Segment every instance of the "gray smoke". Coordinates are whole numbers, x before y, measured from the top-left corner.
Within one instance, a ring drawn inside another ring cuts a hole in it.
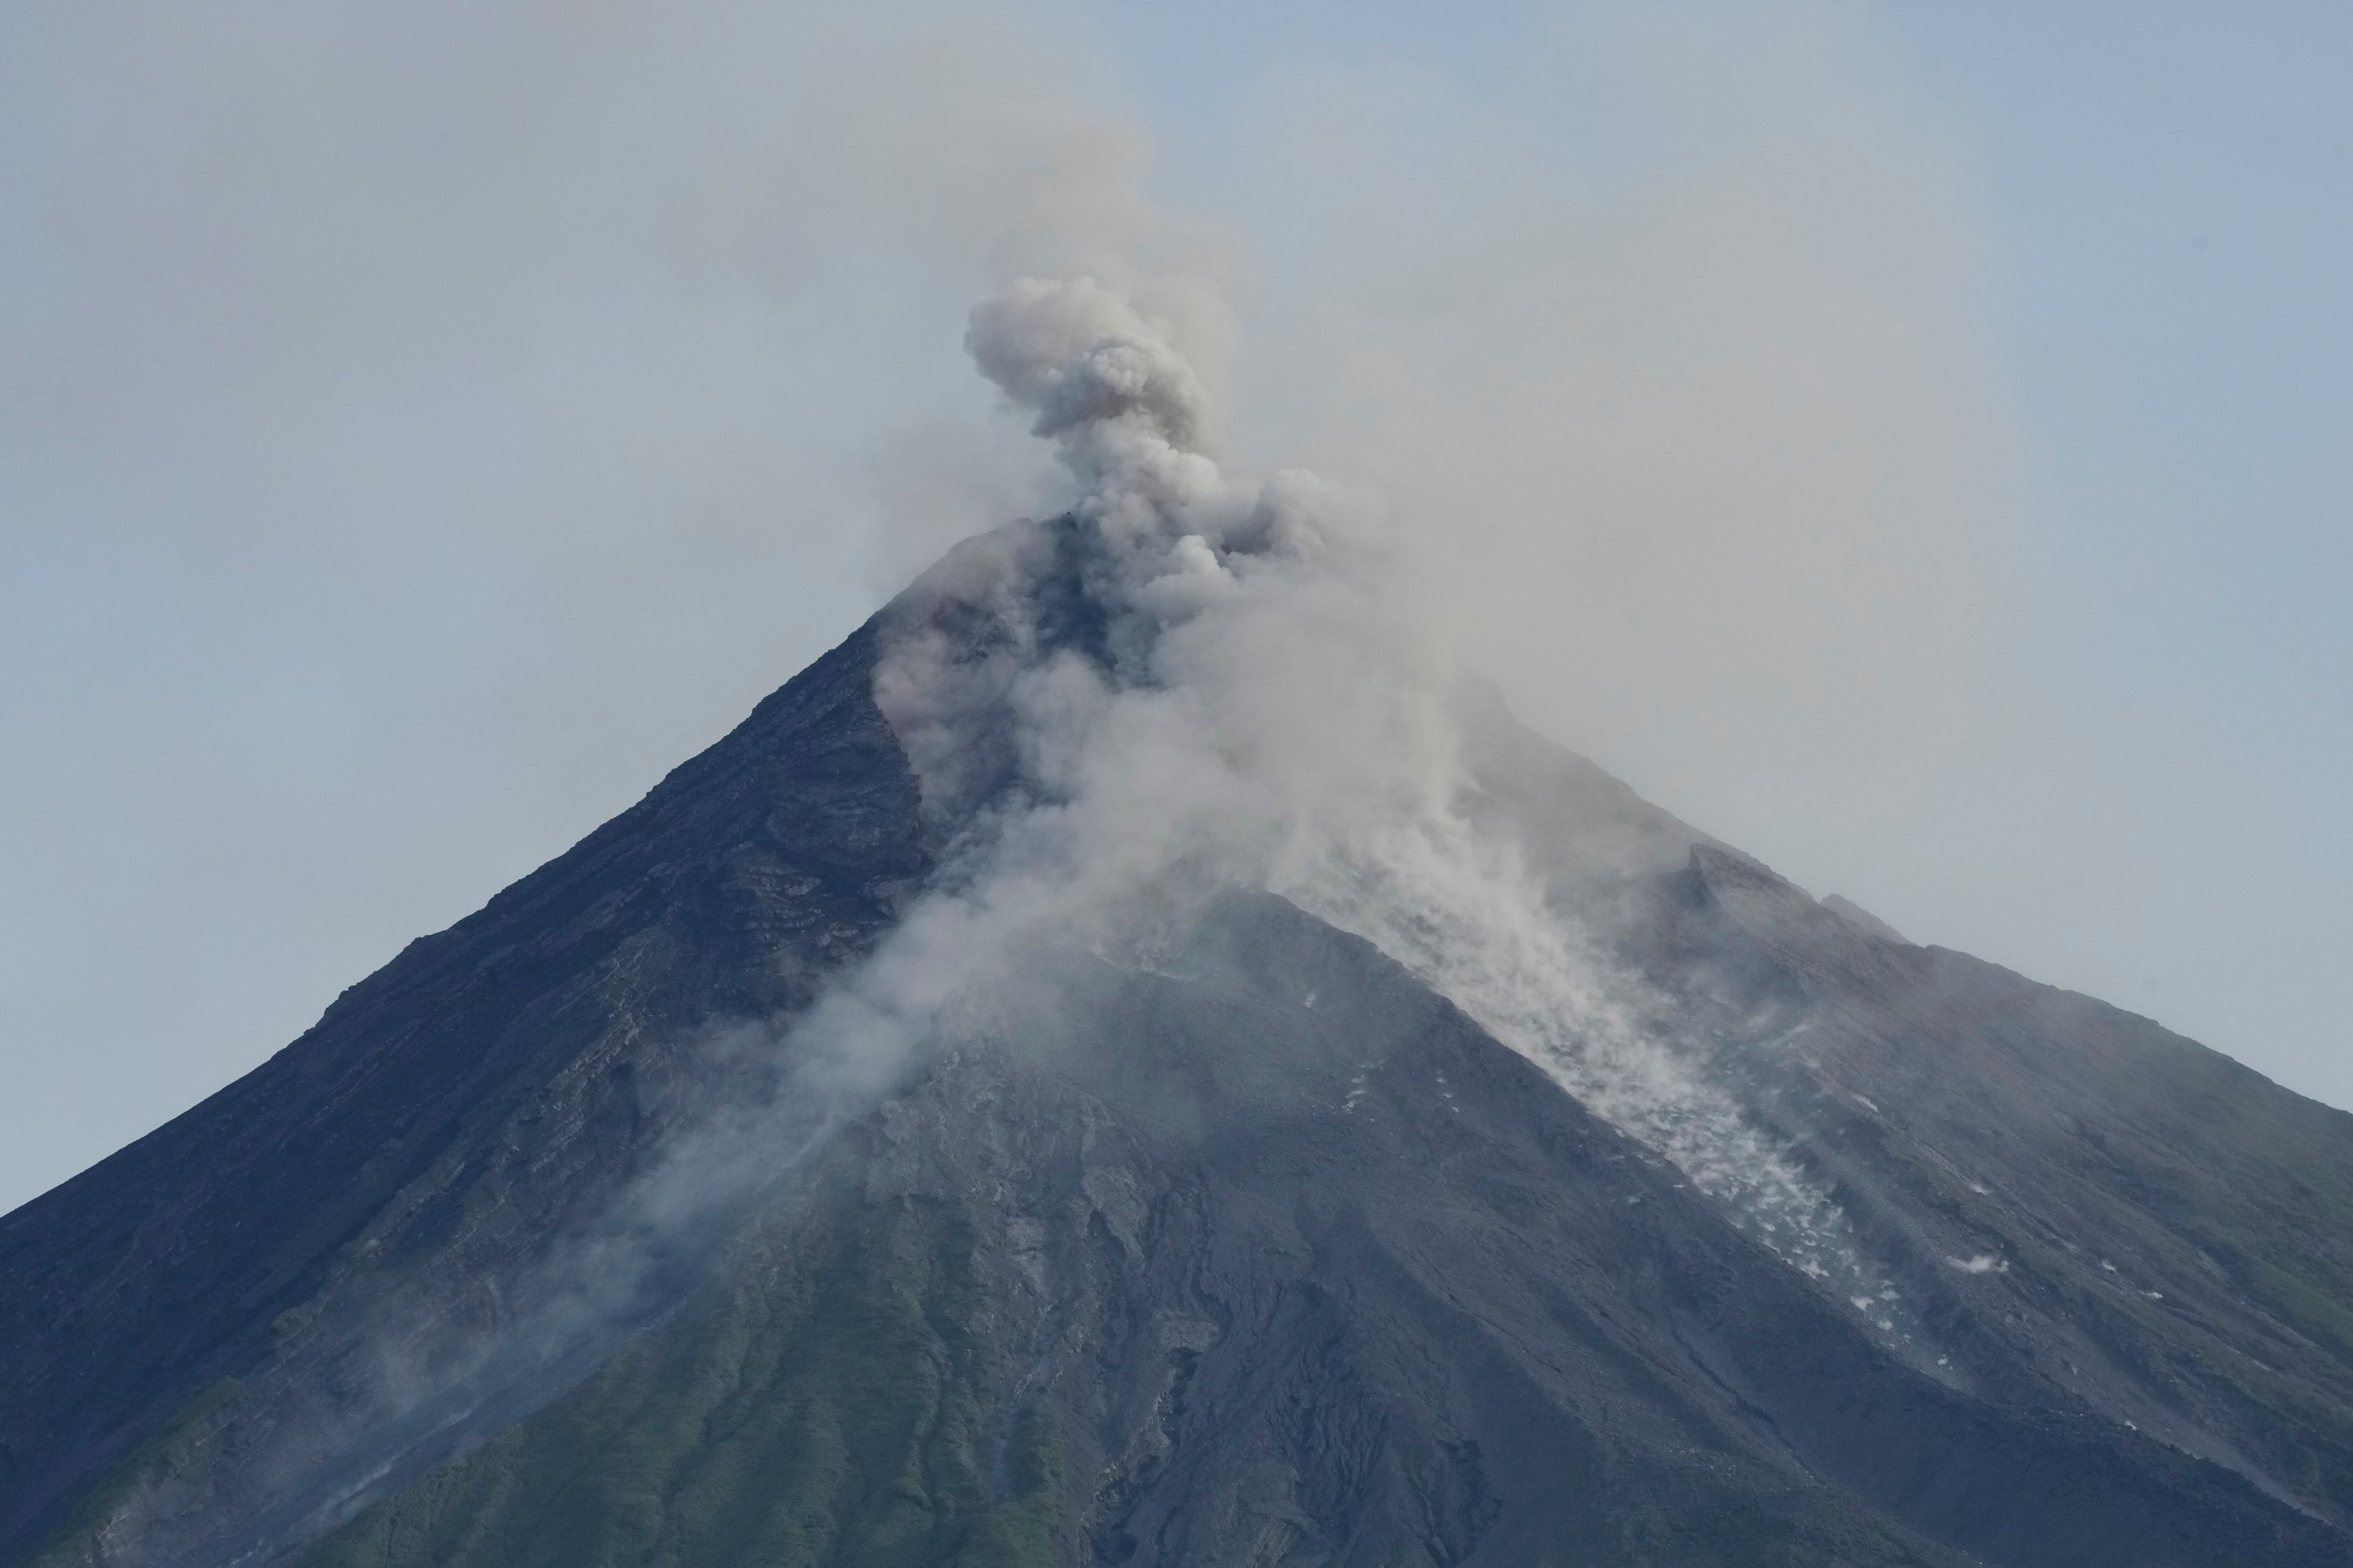
[[[1044,577],[1067,566],[1033,530],[985,541],[942,575],[937,591],[991,626],[985,658],[923,616],[901,630],[878,674],[877,693],[943,816],[963,821],[963,876],[917,913],[869,976],[898,1023],[871,1038],[894,1064],[946,994],[1012,984],[1023,962],[1058,944],[1103,946],[1105,932],[1154,926],[1172,895],[1224,881],[1279,893],[1383,948],[1603,1117],[1678,1167],[1783,1259],[1900,1340],[1917,1331],[1829,1194],[1662,1035],[1661,1009],[1524,864],[1515,846],[1476,826],[1459,803],[1476,784],[1465,763],[1451,663],[1397,565],[1340,493],[1298,472],[1256,487],[1229,478],[1202,449],[1211,410],[1169,331],[1096,279],[1021,281],[975,310],[967,342],[976,362],[1069,466],[1080,497],[1061,537],[1077,541],[1082,590],[1107,624],[1100,657],[1058,643],[1036,616]],[[833,1047],[868,1048],[852,1034]]]
[[[1209,417],[1208,400],[1190,363],[1169,342],[1167,324],[1148,320],[1122,295],[1088,277],[1064,281],[1027,279],[974,310],[965,342],[976,363],[1014,403],[1036,412],[1032,433],[1057,441],[1094,515],[1120,524],[1141,526],[1215,489],[1219,475],[1203,450]]]

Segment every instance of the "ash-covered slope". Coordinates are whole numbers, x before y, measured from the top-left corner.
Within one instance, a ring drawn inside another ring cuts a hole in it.
[[[936,885],[944,828],[874,697],[881,651],[913,626],[985,663],[995,625],[959,596],[970,561],[936,574],[622,816],[453,930],[414,945],[267,1067],[0,1225],[0,1563],[2339,1563],[2353,1554],[2353,1124],[2144,1021],[1847,919],[1470,699],[1464,816],[1510,842],[1609,985],[1556,1017],[1412,924],[1422,904],[1230,891],[1152,941],[1112,941],[1058,973],[1049,1002],[957,1018],[803,1163],[790,1111],[797,1020]],[[1068,523],[1021,536],[1043,565],[1027,624],[1092,660],[1111,658]],[[676,1152],[748,1104],[771,1164],[705,1162],[682,1196]],[[960,731],[963,794],[984,803],[1020,760]],[[1619,1034],[1656,1049],[1636,1079],[1599,1072]]]

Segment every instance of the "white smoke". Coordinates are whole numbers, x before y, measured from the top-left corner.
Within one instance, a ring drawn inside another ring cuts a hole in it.
[[[1382,948],[1602,1117],[1672,1163],[1778,1256],[1899,1336],[1899,1300],[1822,1186],[1662,1038],[1646,994],[1555,910],[1512,846],[1482,833],[1456,804],[1471,780],[1452,704],[1456,671],[1357,503],[1302,472],[1254,486],[1229,478],[1205,448],[1213,412],[1169,328],[1101,279],[1022,279],[974,311],[966,343],[976,362],[1068,465],[1080,496],[1070,518],[978,541],[932,579],[927,591],[958,613],[916,615],[897,630],[877,675],[876,693],[954,842],[949,876],[849,987],[870,1027],[827,1033],[821,1050],[873,1053],[893,1072],[950,998],[1004,984],[1057,944],[1100,949],[1184,892],[1234,883],[1278,893]],[[1085,650],[1040,619],[1055,574],[1072,575],[1101,626],[1100,647]]]
[[[1078,487],[1072,513],[1054,525],[1022,524],[968,544],[918,586],[879,664],[874,694],[903,743],[934,816],[957,832],[943,891],[919,904],[854,987],[871,987],[905,963],[913,1013],[936,1006],[931,960],[905,961],[902,952],[952,953],[959,986],[1009,971],[1011,954],[1100,924],[1147,887],[1275,884],[1283,867],[1313,862],[1340,820],[1409,809],[1400,794],[1442,792],[1451,744],[1443,725],[1439,668],[1387,600],[1382,554],[1347,499],[1298,472],[1251,486],[1229,479],[1207,450],[1210,403],[1166,320],[1145,314],[1121,289],[1083,278],[1021,280],[974,311],[967,342],[976,361],[1060,454]],[[1074,576],[1092,638],[1058,634],[1040,619],[1058,576]]]

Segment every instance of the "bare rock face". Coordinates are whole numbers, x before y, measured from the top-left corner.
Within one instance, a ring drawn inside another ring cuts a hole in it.
[[[1854,909],[1814,899],[1472,700],[1473,812],[1513,831],[1552,900],[1587,913],[1689,1071],[1719,1089],[1835,1214],[1883,1292],[1859,1300],[1778,1251],[1769,1231],[1366,942],[1267,894],[1216,897],[1150,955],[1074,960],[1056,1005],[945,1037],[839,1127],[765,1112],[791,1055],[776,1031],[887,933],[934,869],[937,831],[871,692],[879,624],[821,659],[633,808],[453,929],[414,944],[260,1070],[0,1224],[0,1563],[366,1565],[831,1564],[2342,1564],[2353,1555],[2353,1123],[2147,1021],[1896,935]],[[712,1125],[735,1130],[689,1185],[664,1177]]]

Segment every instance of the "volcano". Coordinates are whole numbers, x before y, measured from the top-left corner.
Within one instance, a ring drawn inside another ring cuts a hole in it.
[[[1069,470],[1074,503],[969,541],[634,806],[451,929],[413,943],[259,1070],[0,1223],[0,1563],[59,1568],[962,1568],[1888,1564],[2148,1568],[2353,1563],[2353,1122],[2147,1020],[1903,936],[1845,900],[1820,900],[1521,725],[1428,636],[1409,571],[1312,475],[1237,485],[1209,455],[1210,405],[1170,331],[1123,292],[1085,279],[1023,281],[974,312],[967,348]]]
[[[0,1223],[0,1561],[47,1565],[1195,1564],[2339,1564],[2353,1560],[2353,1122],[2152,1023],[1895,932],[1682,824],[1469,689],[1450,695],[1465,759],[1455,817],[1517,846],[1528,885],[1589,935],[1582,958],[1629,1002],[1514,1012],[1493,974],[1451,952],[1446,898],[1359,865],[1285,894],[1208,879],[1156,900],[1155,919],[1023,957],[1024,985],[931,1012],[918,1043],[861,1078],[822,1067],[807,1024],[970,866],[956,846],[1005,801],[1019,748],[966,725],[952,802],[921,777],[905,714],[887,712],[891,651],[918,634],[975,670],[1005,641],[973,561],[1029,560],[1026,625],[1080,661],[1117,658],[1089,577],[1088,525],[1068,518],[963,551],[625,813],[453,928],[413,943],[267,1065]]]

